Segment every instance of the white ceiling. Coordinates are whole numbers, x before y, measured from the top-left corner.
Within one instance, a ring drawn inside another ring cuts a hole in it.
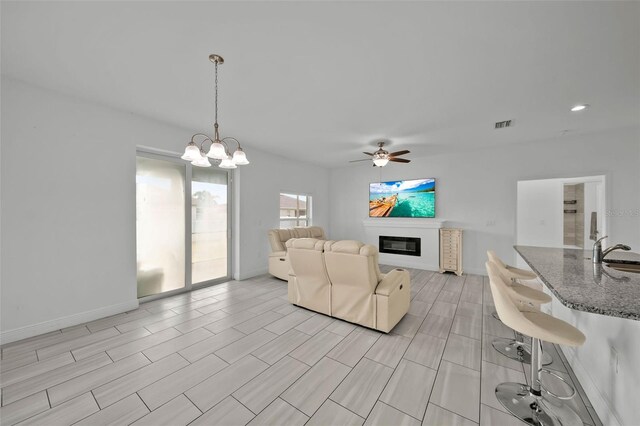
[[[175,142],[178,152],[193,132],[211,132],[213,109],[213,66],[207,59],[210,53],[222,54],[227,62],[220,68],[220,123],[223,136],[233,136],[250,146],[329,167],[346,166],[348,160],[361,158],[381,138],[391,140],[391,149],[411,149],[413,157],[434,153],[560,137],[563,129],[577,134],[640,124],[640,3],[597,2],[348,2],[258,2],[130,2],[2,2],[2,73],[18,79],[185,127],[185,140]],[[582,113],[569,113],[570,106],[584,101],[593,107]],[[492,123],[513,118],[515,127],[496,131]]]

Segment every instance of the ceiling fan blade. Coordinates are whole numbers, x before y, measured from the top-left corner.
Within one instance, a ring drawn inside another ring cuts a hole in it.
[[[367,155],[371,156],[375,155],[372,153],[366,152],[362,152]]]
[[[351,163],[365,161],[371,161],[371,159],[369,158],[365,158],[367,159],[351,160],[348,162]]]
[[[408,150],[402,150],[400,151],[395,152],[388,154],[391,156],[397,156],[404,155],[410,153],[410,151]]]
[[[411,160],[401,158],[391,158],[388,160],[392,162],[409,163]]]

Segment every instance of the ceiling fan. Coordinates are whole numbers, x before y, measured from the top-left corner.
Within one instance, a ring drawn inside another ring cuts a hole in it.
[[[409,163],[411,160],[406,159],[397,157],[410,153],[410,150],[403,150],[390,153],[383,148],[385,144],[384,140],[377,143],[379,148],[375,153],[363,152],[365,154],[371,157],[366,159],[354,160],[350,161],[351,163],[356,162],[373,160],[373,167],[384,167],[389,161],[403,163]]]

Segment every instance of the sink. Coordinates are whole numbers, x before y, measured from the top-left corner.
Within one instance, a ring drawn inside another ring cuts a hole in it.
[[[625,272],[636,273],[640,273],[640,264],[632,263],[625,263],[605,262],[607,266],[618,271]]]

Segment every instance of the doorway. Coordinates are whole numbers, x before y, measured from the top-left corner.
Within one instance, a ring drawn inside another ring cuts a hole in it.
[[[588,176],[587,177],[565,178],[519,181],[517,185],[517,220],[516,241],[518,245],[528,245],[546,247],[589,249],[595,239],[605,236],[607,227],[605,211],[605,176]]]
[[[137,298],[148,300],[190,290],[196,286],[204,286],[228,280],[230,275],[230,242],[231,238],[230,209],[230,172],[215,168],[196,168],[174,156],[138,150],[136,161],[136,228],[137,260]]]

